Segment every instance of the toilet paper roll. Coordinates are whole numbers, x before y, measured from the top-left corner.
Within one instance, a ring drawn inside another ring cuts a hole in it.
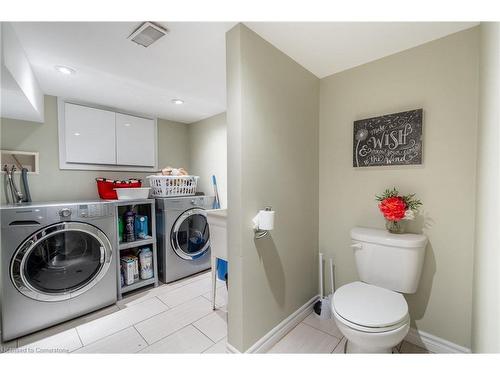
[[[273,230],[274,226],[274,220],[275,212],[273,211],[260,210],[258,216],[258,229],[263,230]]]

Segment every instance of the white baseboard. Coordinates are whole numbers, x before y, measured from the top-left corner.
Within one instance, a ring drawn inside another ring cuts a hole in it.
[[[233,346],[227,342],[226,345],[226,351],[227,353],[236,354],[240,354],[242,353]]]
[[[446,353],[460,353],[462,354],[471,353],[470,349],[456,344],[439,337],[433,335],[426,332],[421,331],[411,328],[405,339],[407,341],[413,344],[421,347],[433,353],[443,354]]]
[[[244,353],[265,353],[270,349],[289,332],[311,313],[315,302],[319,300],[319,296],[315,296],[294,312],[282,321],[262,337],[249,348]],[[226,346],[228,353],[240,353],[236,348],[227,342]]]
[[[272,329],[249,348],[245,353],[265,353],[271,348],[306,317],[311,313],[314,303],[319,300],[319,296],[315,296]],[[471,353],[470,349],[433,335],[426,332],[417,330],[414,328],[410,328],[409,332],[405,338],[405,340],[413,344],[421,347],[433,353],[459,353],[464,354]],[[227,342],[227,352],[232,353],[241,353],[240,351]]]

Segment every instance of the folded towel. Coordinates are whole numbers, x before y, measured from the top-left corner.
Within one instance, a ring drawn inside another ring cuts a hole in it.
[[[184,176],[189,175],[187,171],[183,168],[175,168],[168,166],[166,168],[162,169],[161,174],[165,176]]]

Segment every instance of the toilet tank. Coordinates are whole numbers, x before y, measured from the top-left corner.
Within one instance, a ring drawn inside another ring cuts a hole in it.
[[[351,230],[352,247],[359,276],[361,281],[398,292],[410,294],[415,293],[418,287],[424,259],[427,240],[426,235],[410,234],[391,234],[385,230],[369,228],[356,227]]]

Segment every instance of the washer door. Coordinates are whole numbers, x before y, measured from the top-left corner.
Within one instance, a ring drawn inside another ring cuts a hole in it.
[[[176,254],[183,259],[188,260],[192,260],[202,257],[209,249],[210,244],[209,237],[209,226],[207,220],[206,213],[204,209],[194,208],[186,211],[178,217],[173,226],[171,232],[171,245]]]
[[[36,232],[22,243],[16,251],[11,262],[10,273],[13,284],[21,293],[30,298],[41,301],[60,301],[73,298],[87,291],[100,281],[107,271],[110,265],[112,254],[111,243],[103,232],[97,228],[89,224],[77,222],[63,222],[48,226]]]

